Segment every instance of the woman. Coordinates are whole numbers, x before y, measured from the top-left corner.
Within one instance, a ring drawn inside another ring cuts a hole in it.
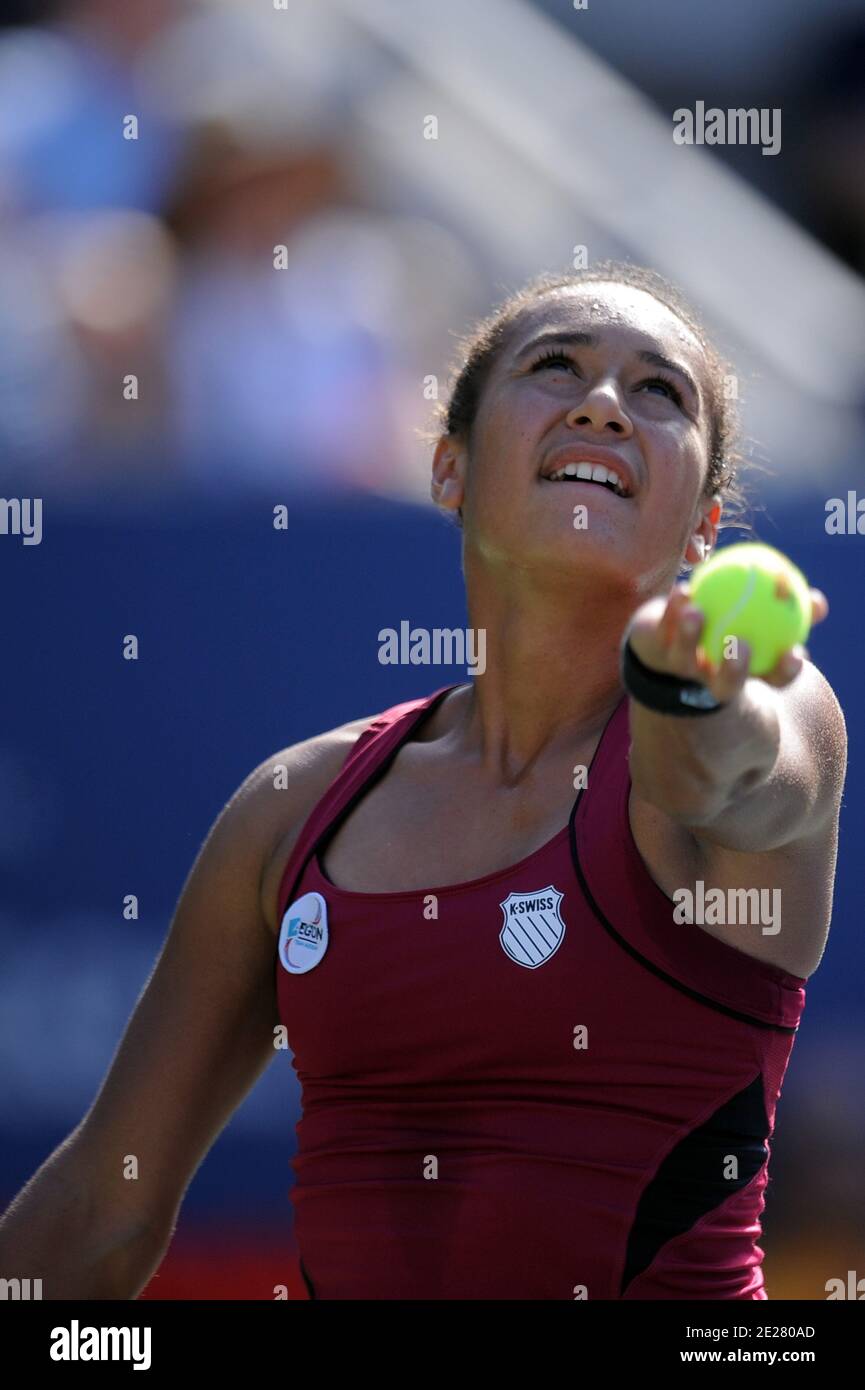
[[[284,1024],[304,1091],[294,1196],[299,1249],[310,1295],[323,1298],[764,1299],[759,1223],[775,1109],[810,976],[828,934],[846,748],[844,720],[830,687],[800,649],[787,653],[766,679],[748,676],[748,646],[714,669],[699,649],[700,619],[677,575],[710,554],[735,480],[721,361],[684,304],[653,274],[610,263],[562,280],[543,279],[509,301],[470,340],[433,459],[433,499],[462,522],[470,625],[487,633],[484,674],[286,749],[254,771],[218,818],[187,880],[167,942],[91,1112],[12,1204],[0,1238],[2,1266],[44,1277],[45,1297],[134,1298],[164,1254],[188,1180],[211,1143],[267,1063]],[[781,923],[680,924],[672,895],[697,888],[780,890]],[[138,1156],[138,1182],[123,1181],[124,1155]],[[812,590],[815,622],[827,616],[826,598]]]

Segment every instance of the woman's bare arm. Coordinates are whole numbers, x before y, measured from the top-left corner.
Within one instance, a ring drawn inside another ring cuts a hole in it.
[[[282,751],[253,771],[217,818],[188,875],[165,944],[133,1012],[107,1074],[87,1115],[14,1199],[0,1223],[0,1275],[6,1278],[41,1278],[46,1299],[132,1299],[145,1286],[167,1250],[184,1192],[208,1149],[274,1055],[274,1030],[278,1024],[275,990],[275,938],[262,903],[262,886],[274,848],[295,837],[368,719],[362,719]],[[274,788],[273,768],[279,762],[287,767],[287,789]]]

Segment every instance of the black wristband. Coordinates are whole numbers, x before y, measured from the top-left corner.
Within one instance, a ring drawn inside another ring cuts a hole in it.
[[[642,705],[656,712],[681,717],[696,717],[710,714],[726,707],[725,703],[717,701],[708,688],[703,684],[652,670],[641,661],[631,647],[630,641],[626,640],[622,649],[621,673],[625,688],[630,696]]]

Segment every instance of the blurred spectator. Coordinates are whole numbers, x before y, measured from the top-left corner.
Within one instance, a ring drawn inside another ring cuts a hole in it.
[[[150,43],[188,8],[186,0],[148,0],[147,5],[118,5],[112,0],[66,0],[54,7],[52,23],[43,29],[29,28],[10,31],[0,39],[0,183],[6,205],[25,211],[79,209],[113,205],[157,209],[170,182],[178,153],[178,131],[148,95],[139,77],[139,61]],[[138,117],[139,131],[136,141],[123,139],[122,121],[127,114]]]
[[[408,431],[400,425],[402,378],[388,324],[398,316],[398,259],[386,218],[364,207],[351,178],[345,136],[350,85],[341,73],[293,67],[291,50],[273,50],[274,27],[232,14],[193,17],[174,33],[151,63],[152,79],[167,108],[190,123],[196,136],[167,215],[183,256],[182,279],[167,348],[168,371],[174,395],[173,434],[189,471],[235,483],[254,476],[299,477],[363,486],[398,486]]]
[[[179,440],[193,470],[237,476],[238,469],[287,477],[293,472],[362,485],[385,486],[396,481],[400,463],[396,417],[400,378],[388,335],[388,317],[396,317],[397,257],[385,220],[353,207],[333,145],[244,149],[230,134],[208,133],[172,217],[185,257],[185,271],[168,350]],[[279,268],[274,268],[274,247],[286,248]]]
[[[17,466],[49,476],[88,475],[101,450],[151,442],[159,392],[152,369],[153,333],[170,275],[170,249],[154,218],[172,182],[184,133],[149,95],[141,78],[141,60],[149,45],[190,7],[182,0],[152,0],[146,5],[119,6],[110,0],[66,0],[47,7],[47,25],[10,30],[0,37],[0,437],[6,476]],[[148,390],[135,405],[122,399],[123,374],[145,374]],[[137,139],[124,139],[123,122],[130,115],[138,120]],[[132,454],[122,458],[124,471],[132,471]]]
[[[274,43],[273,18],[167,0],[125,11],[104,0],[65,0],[44,28],[13,31],[0,40],[0,246],[5,242],[7,290],[0,318],[0,442],[29,469],[75,481],[142,476],[157,484],[182,456],[184,471],[242,487],[256,476],[290,477],[402,490],[415,456],[422,370],[411,361],[430,318],[421,313],[408,334],[402,322],[413,234],[403,255],[393,221],[359,197],[345,138],[355,89],[337,45],[315,63],[292,25],[294,52]],[[137,116],[137,140],[124,139],[122,121]],[[435,319],[436,295],[430,282],[425,303]],[[460,259],[444,254],[443,273]],[[286,248],[277,270],[273,248]]]

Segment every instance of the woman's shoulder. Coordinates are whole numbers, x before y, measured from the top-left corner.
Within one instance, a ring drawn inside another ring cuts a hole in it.
[[[376,736],[387,736],[390,730],[434,702],[443,703],[438,697],[451,692],[451,686],[427,696],[400,702],[377,713],[359,717],[298,743],[283,748],[257,766],[235,794],[238,825],[247,824],[262,850],[261,898],[264,917],[273,931],[277,930],[277,898],[284,868],[312,811],[341,772],[352,755],[356,755]]]
[[[379,716],[372,714],[359,717],[276,751],[257,765],[238,788],[227,807],[236,835],[253,837],[261,858],[261,893],[262,907],[267,924],[275,931],[275,908],[279,873],[298,838],[310,813],[339,773],[361,737],[376,726]]]

